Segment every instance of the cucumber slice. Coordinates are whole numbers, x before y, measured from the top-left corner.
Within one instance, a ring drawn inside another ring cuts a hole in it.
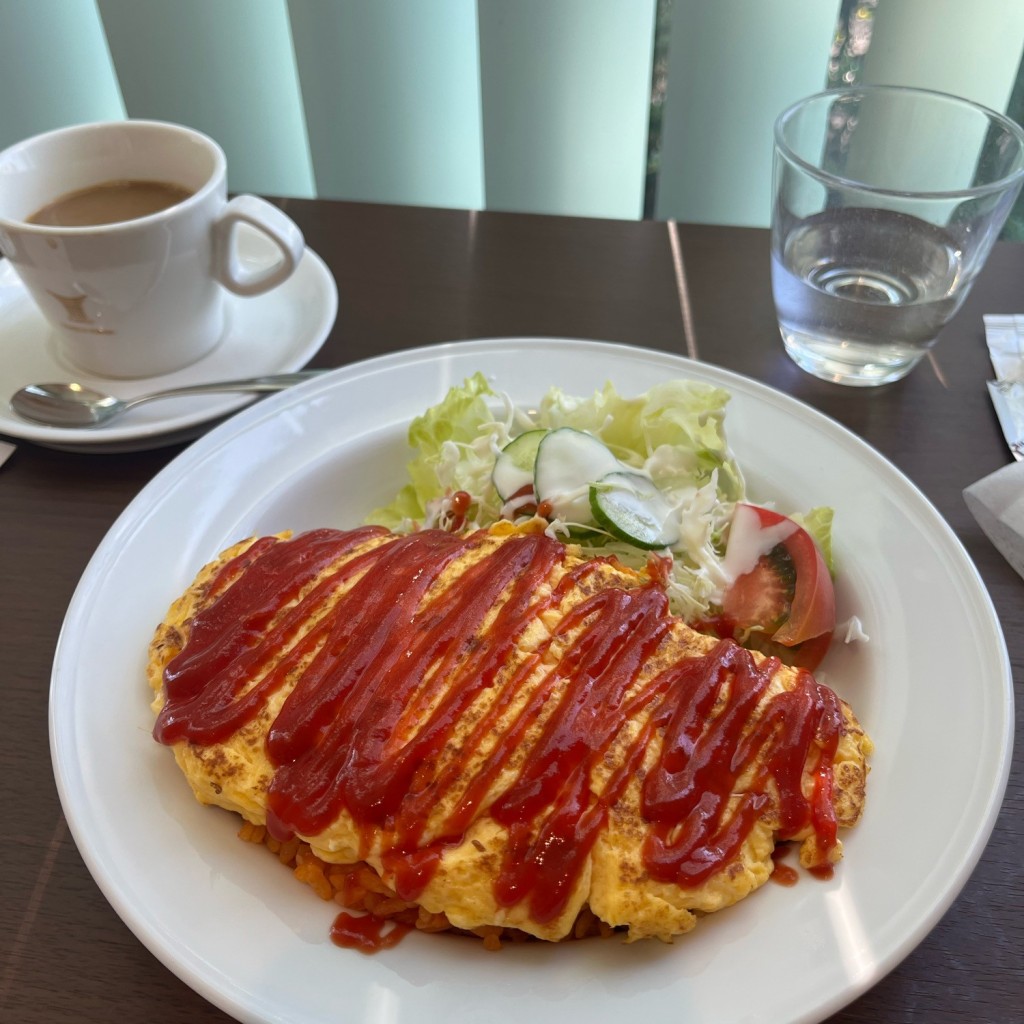
[[[627,471],[615,471],[604,476],[589,488],[589,499],[593,516],[598,523],[619,539],[643,549],[657,549],[670,547],[680,540],[679,523],[666,499],[651,479],[645,475]]]
[[[537,450],[534,471],[534,490],[539,502],[547,502],[551,505],[554,516],[566,522],[587,526],[593,522],[589,494],[590,485],[613,471],[622,467],[610,450],[594,436],[573,428],[563,427],[551,431],[541,440]]]
[[[545,429],[537,429],[524,432],[513,439],[504,447],[496,460],[492,473],[492,482],[501,500],[505,503],[527,486],[533,487],[534,479],[534,467],[539,445],[549,431]]]

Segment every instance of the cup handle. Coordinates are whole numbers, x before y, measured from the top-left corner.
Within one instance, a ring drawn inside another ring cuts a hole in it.
[[[279,209],[263,199],[250,195],[240,195],[231,200],[214,223],[213,230],[214,256],[214,273],[218,281],[231,291],[242,296],[250,296],[262,293],[283,282],[294,272],[302,256],[305,246],[303,235],[297,225]],[[239,258],[234,233],[241,222],[256,229],[276,244],[281,254],[281,259],[268,268],[256,270],[248,269]]]

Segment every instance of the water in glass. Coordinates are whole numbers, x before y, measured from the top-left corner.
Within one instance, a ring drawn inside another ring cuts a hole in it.
[[[900,212],[862,207],[828,209],[807,219],[772,247],[772,285],[782,336],[790,354],[799,365],[813,373],[847,383],[879,384],[902,377],[920,358],[955,311],[965,293],[960,276],[962,255],[954,239],[943,229]]]

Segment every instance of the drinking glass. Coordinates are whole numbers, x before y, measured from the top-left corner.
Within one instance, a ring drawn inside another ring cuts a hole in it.
[[[927,90],[893,86],[865,86],[826,91],[801,100],[781,113],[775,124],[771,261],[773,294],[785,350],[800,367],[820,378],[846,385],[878,385],[901,379],[917,364],[961,305],[983,265],[1024,182],[1024,130],[1008,118],[965,99]]]

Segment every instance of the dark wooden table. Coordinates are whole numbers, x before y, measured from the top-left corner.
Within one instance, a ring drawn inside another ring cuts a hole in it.
[[[1000,244],[966,305],[938,342],[933,357],[902,382],[875,390],[847,389],[814,379],[798,370],[782,352],[771,304],[766,231],[421,209],[291,200],[283,204],[333,270],[341,297],[336,328],[310,365],[331,367],[386,352],[455,339],[532,335],[610,340],[690,355],[759,379],[826,412],[866,439],[916,483],[941,511],[966,546],[991,593],[1006,635],[1018,693],[1024,681],[1024,584],[979,530],[961,499],[962,488],[1010,461],[983,383],[990,374],[981,314],[1024,312],[1024,244]],[[7,842],[0,863],[0,1019],[15,1022],[203,1022],[227,1019],[163,967],[129,932],[94,885],[65,826],[51,772],[47,735],[47,691],[55,643],[75,584],[105,532],[144,484],[182,450],[182,446],[123,455],[68,454],[22,442],[0,473],[0,696],[0,805]],[[1024,756],[1018,744],[1003,810],[981,862],[956,902],[923,943],[873,989],[831,1019],[836,1022],[1005,1022],[1024,1019],[1022,844],[1024,840]]]

